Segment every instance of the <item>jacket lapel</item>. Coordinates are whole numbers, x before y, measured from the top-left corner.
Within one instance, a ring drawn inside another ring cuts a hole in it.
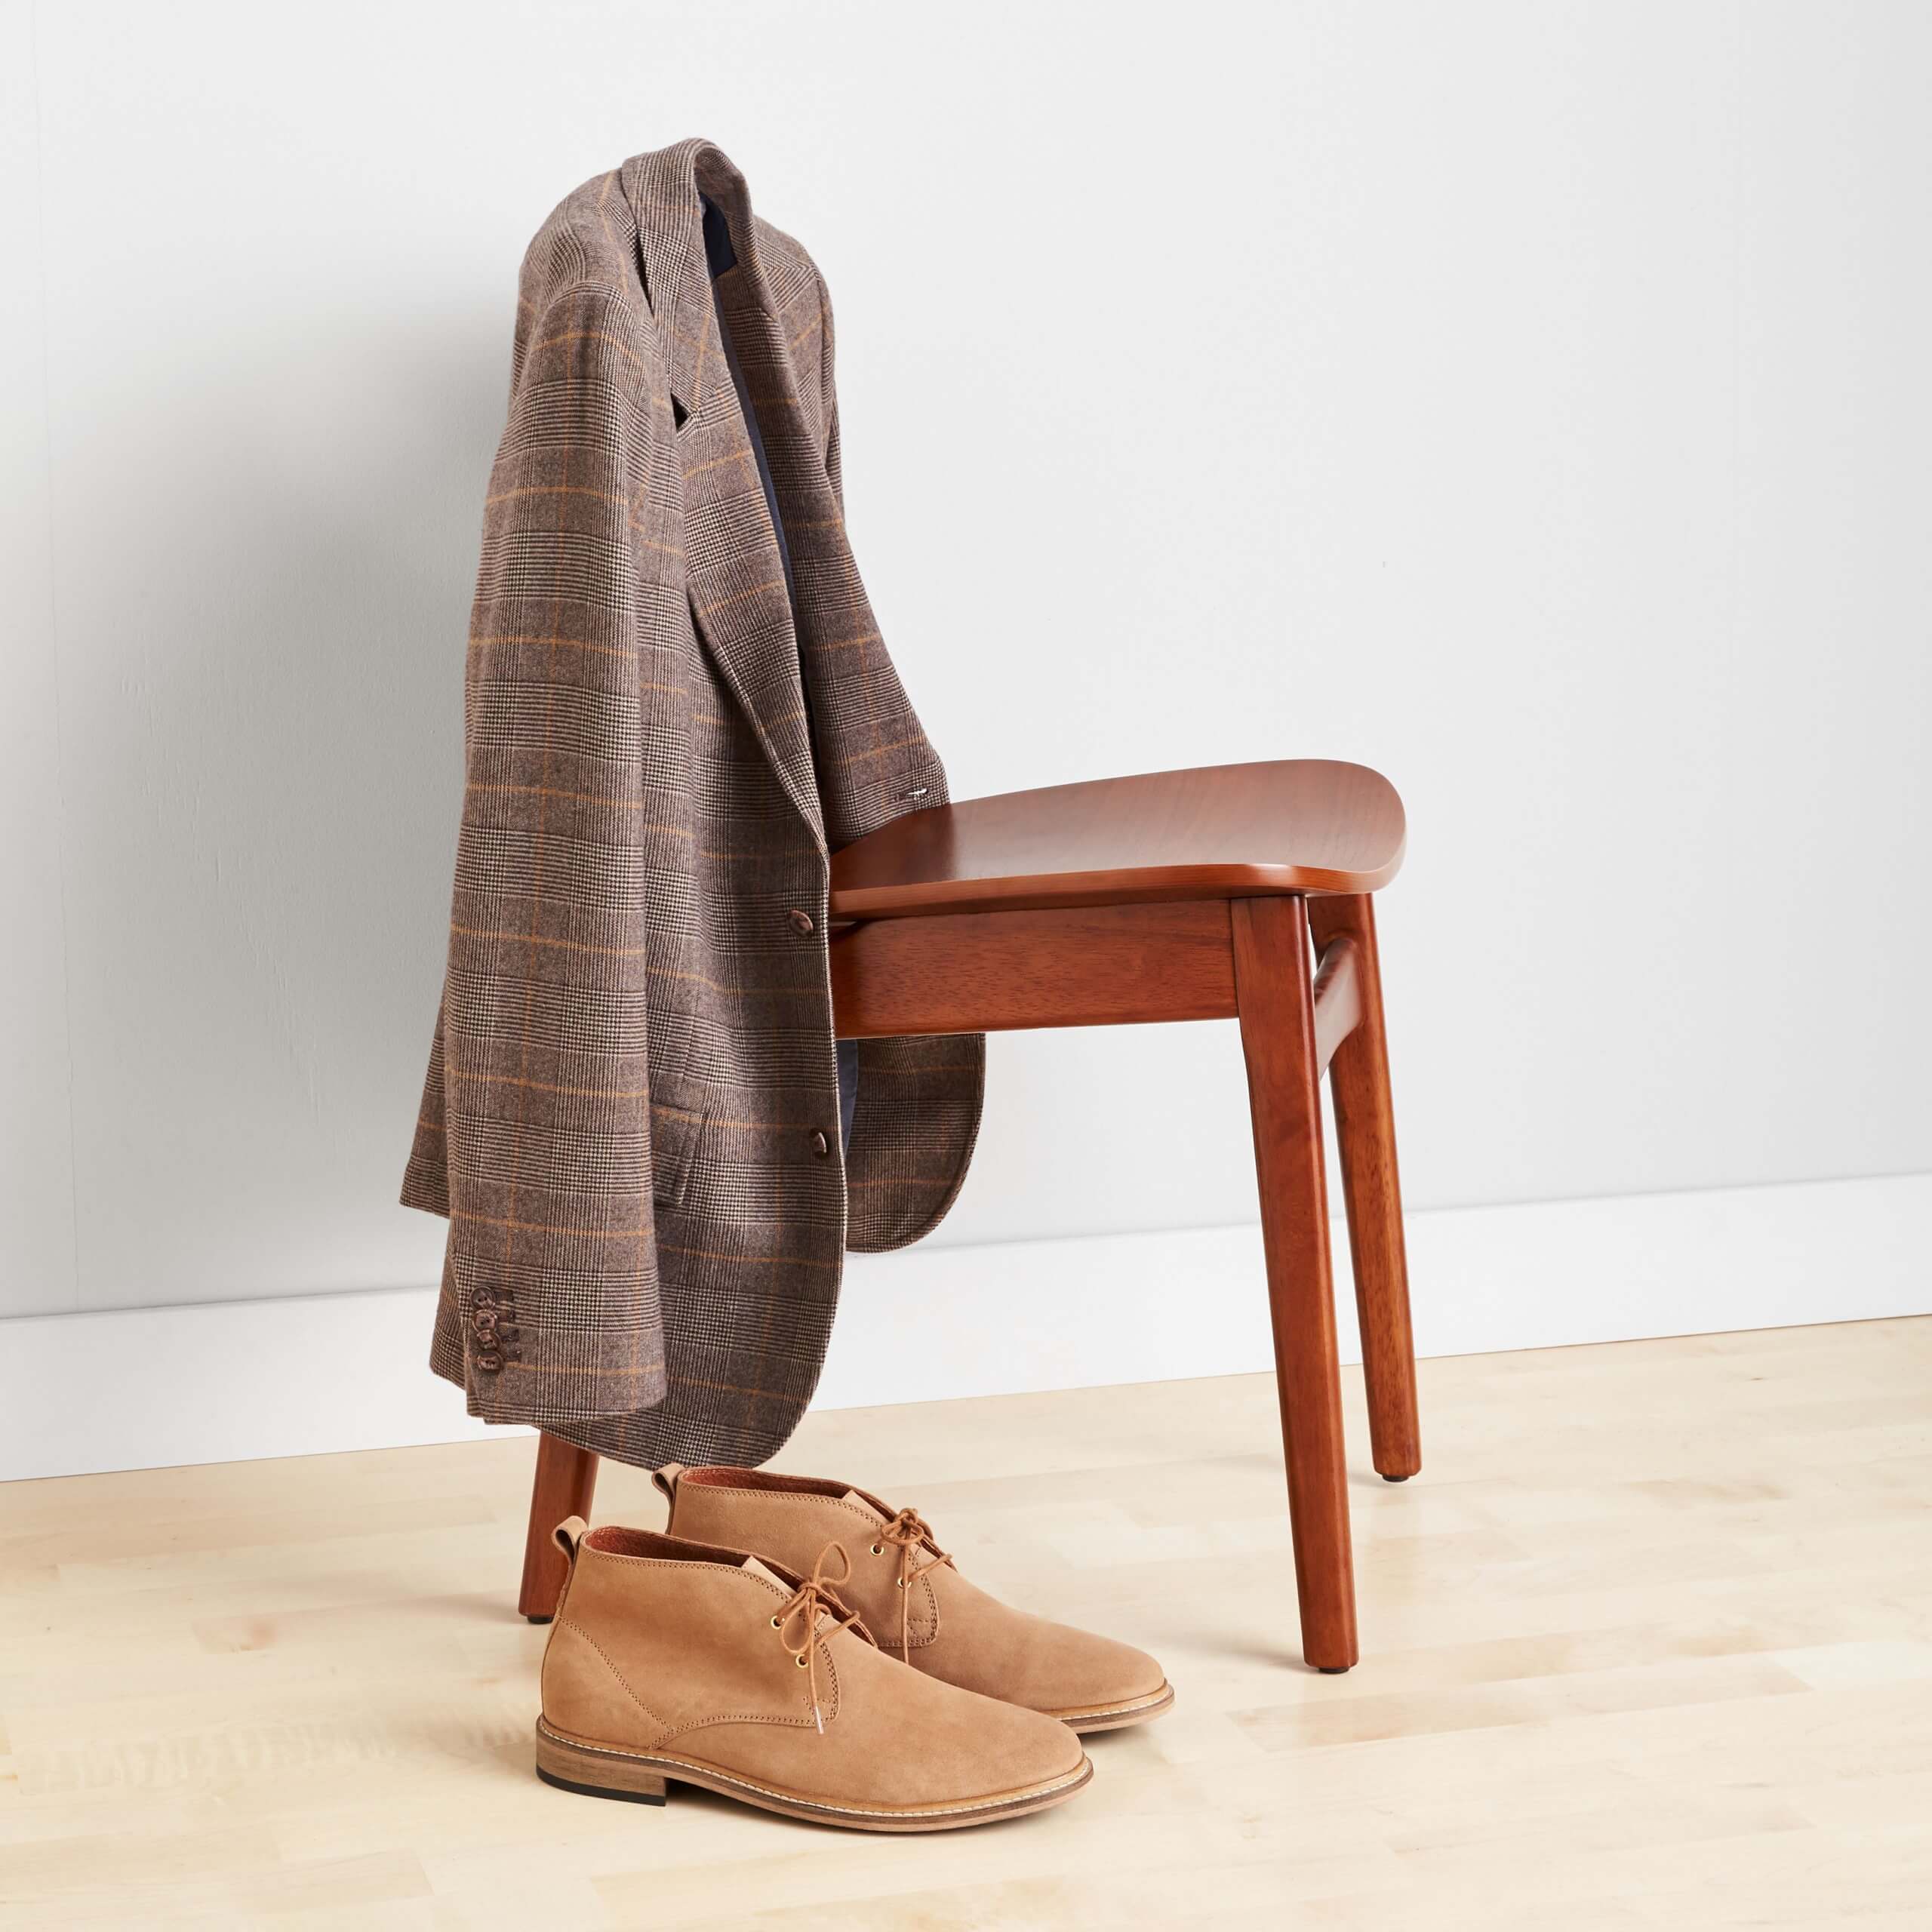
[[[823,351],[815,337],[822,318],[816,281],[801,291],[794,285],[789,311],[758,252],[758,234],[747,208],[709,186],[730,215],[740,268],[718,284],[747,387],[752,395],[784,523],[792,571],[795,638],[786,671],[802,680],[811,721],[805,752],[809,768],[816,737],[815,800],[833,849],[872,829],[905,807],[905,773],[915,770],[931,793],[937,770],[887,657],[849,546],[840,503],[827,466],[826,419],[816,378]],[[811,344],[800,355],[814,377],[811,392],[801,392],[793,343]]]
[[[787,794],[823,849],[825,839],[792,611],[784,568],[722,346],[703,239],[699,180],[726,208],[740,255],[745,306],[768,323],[742,177],[709,144],[694,140],[638,160],[626,188],[637,214],[647,289],[668,367],[682,458],[687,574],[694,620]],[[778,333],[768,327],[759,333],[768,342]]]

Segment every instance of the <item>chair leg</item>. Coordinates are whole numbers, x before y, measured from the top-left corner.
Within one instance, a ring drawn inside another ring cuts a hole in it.
[[[1308,927],[1301,900],[1284,896],[1230,902],[1236,995],[1248,1078],[1304,1653],[1311,1666],[1328,1673],[1348,1669],[1358,1657],[1315,1046]]]
[[[534,1623],[549,1623],[554,1615],[568,1576],[568,1563],[552,1534],[558,1524],[572,1515],[589,1518],[599,1461],[598,1454],[546,1433],[540,1434],[518,1604],[518,1612]]]
[[[1337,895],[1309,900],[1308,917],[1317,950],[1345,935],[1355,944],[1361,1020],[1334,1053],[1330,1073],[1361,1334],[1374,1467],[1386,1480],[1404,1481],[1421,1469],[1415,1367],[1402,1217],[1373,902],[1368,895]]]

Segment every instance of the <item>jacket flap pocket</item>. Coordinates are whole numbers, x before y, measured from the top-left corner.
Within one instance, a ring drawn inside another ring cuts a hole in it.
[[[688,1190],[694,1162],[709,1115],[705,1110],[654,1100],[651,1105],[653,1200],[657,1204],[675,1208],[681,1204]]]

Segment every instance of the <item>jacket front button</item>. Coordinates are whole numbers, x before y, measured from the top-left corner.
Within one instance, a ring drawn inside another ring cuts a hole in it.
[[[810,915],[801,909],[792,909],[787,915],[789,923],[795,931],[801,937],[809,937],[815,930],[815,923]]]
[[[830,1150],[830,1143],[827,1136],[823,1131],[814,1131],[811,1137],[811,1150],[815,1156],[822,1158],[828,1156]]]

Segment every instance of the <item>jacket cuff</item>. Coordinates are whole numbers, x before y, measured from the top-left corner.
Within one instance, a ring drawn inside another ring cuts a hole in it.
[[[668,1384],[656,1321],[586,1326],[581,1312],[571,1321],[559,1320],[561,1311],[543,1308],[541,1297],[490,1282],[466,1286],[463,1259],[455,1257],[439,1303],[430,1365],[437,1374],[464,1387],[468,1413],[491,1423],[543,1425],[546,1418],[592,1420],[654,1407],[664,1401]],[[641,1298],[655,1313],[655,1294]]]

